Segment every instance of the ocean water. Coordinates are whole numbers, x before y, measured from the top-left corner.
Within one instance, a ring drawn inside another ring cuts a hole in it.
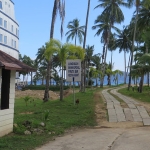
[[[123,84],[124,82],[124,76],[122,76],[118,75],[118,84]],[[111,78],[111,85],[115,85],[114,77],[112,75]],[[105,76],[104,81],[104,85],[107,85],[108,83],[107,76]],[[41,79],[40,81],[39,79],[37,82],[37,85],[41,85],[42,83]],[[97,83],[99,87],[100,84],[100,80],[101,79],[97,78]],[[55,81],[52,79],[51,81],[52,85],[56,85]],[[147,76],[145,76],[144,79],[144,83],[147,83]],[[95,87],[96,83],[96,79],[92,79],[94,83],[93,84]],[[126,83],[128,84],[129,78],[127,75]],[[65,85],[69,85],[70,83],[69,82],[65,82]],[[140,81],[140,77],[137,81],[138,85]],[[134,84],[134,80],[131,80],[131,84]],[[79,83],[80,82],[75,82],[75,85],[78,85]],[[31,82],[29,80],[28,84],[29,86]],[[44,85],[46,83],[44,80]]]

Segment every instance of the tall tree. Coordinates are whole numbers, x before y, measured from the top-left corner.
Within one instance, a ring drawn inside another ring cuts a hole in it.
[[[74,20],[69,22],[67,26],[67,28],[70,30],[65,34],[67,37],[67,43],[70,39],[71,37],[72,40],[75,39],[75,44],[76,46],[77,39],[78,37],[80,45],[83,41],[84,31],[85,26],[80,26],[79,23],[80,21],[78,19],[74,19]]]
[[[129,7],[129,4],[125,2],[122,0],[99,0],[99,2],[102,2],[100,4],[95,7],[96,8],[103,7],[104,9],[104,10],[100,16],[100,18],[105,16],[105,18],[108,18],[109,28],[107,38],[106,47],[103,48],[105,48],[105,52],[104,63],[105,64],[106,64],[107,51],[108,47],[109,41],[110,36],[112,27],[113,27],[114,23],[122,23],[120,22],[124,21],[124,16],[122,11],[120,7],[121,6]],[[105,71],[105,65],[104,66],[103,69],[103,77],[104,76]],[[103,88],[103,83],[104,77],[102,78],[101,88],[102,86]]]
[[[85,63],[87,63],[86,67],[87,65],[88,69],[87,67],[88,72],[87,83],[88,86],[89,80],[89,72],[90,72],[89,68],[91,60],[93,55],[94,49],[94,45],[92,46],[87,45],[85,51],[86,52],[85,59]],[[86,71],[86,70],[85,69],[85,71]]]
[[[136,11],[136,16],[134,22],[135,20],[134,25],[134,30],[133,35],[132,46],[131,53],[130,68],[129,80],[128,85],[128,91],[130,89],[131,83],[131,69],[133,68],[131,68],[133,61],[133,54],[135,46],[134,47],[136,33],[137,27],[138,13],[139,12],[140,0],[128,0],[128,1],[130,5],[130,6],[134,6],[133,5],[135,1]]]
[[[126,68],[127,70],[126,65],[126,53],[127,53],[131,50],[132,44],[129,36],[129,32],[127,27],[123,27],[125,28],[117,34],[116,35],[117,38],[115,44],[115,48],[119,48],[119,53],[123,51],[124,53],[124,84],[126,84],[126,73],[127,75]]]
[[[105,71],[105,65],[107,53],[107,49],[109,42],[108,44],[109,34],[110,28],[109,18],[103,15],[104,16],[98,16],[96,20],[95,19],[95,24],[97,24],[92,27],[93,30],[97,29],[97,31],[95,35],[100,36],[98,35],[102,35],[101,38],[101,42],[104,43],[102,55],[102,74],[101,78],[102,77],[100,81],[101,81],[101,82],[100,86],[103,87],[103,83]],[[116,31],[120,30],[113,25],[110,27],[115,30]]]
[[[83,49],[85,49],[86,41],[87,33],[88,21],[89,17],[90,5],[91,0],[88,0],[87,11],[86,19],[85,28],[85,32],[83,44]],[[82,74],[81,81],[81,91],[84,91],[85,93],[85,84],[86,80],[85,82],[86,76],[86,69],[85,71],[86,67],[86,64],[85,63],[87,62],[83,61],[82,63],[82,67],[83,65],[85,66],[83,67],[82,68],[82,72],[81,76]]]
[[[63,34],[63,26],[65,15],[65,0],[54,0],[54,3],[52,15],[51,25],[50,32],[50,39],[53,39],[54,31],[54,27],[57,14],[58,10],[60,15],[61,21],[61,38]],[[44,98],[43,98],[45,102],[48,101],[49,97],[49,82],[51,71],[50,71],[52,67],[51,64],[52,61],[51,58],[49,58],[47,68],[46,83],[45,91],[44,96]]]

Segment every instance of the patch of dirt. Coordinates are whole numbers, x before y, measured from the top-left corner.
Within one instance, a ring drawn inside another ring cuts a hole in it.
[[[15,98],[19,98],[27,96],[29,96],[33,98],[37,98],[42,100],[44,96],[44,90],[27,90],[23,91],[16,91],[15,94]],[[59,99],[59,92],[57,92],[49,91],[50,98],[51,100],[55,100]],[[70,89],[66,90],[64,90],[64,97],[69,96],[71,93],[72,95],[72,90]]]
[[[103,99],[101,93],[98,91],[99,92],[95,92],[94,97],[95,105],[95,109],[96,121],[99,127],[101,124],[101,123],[107,120],[107,116],[106,107],[104,103],[105,102],[101,100]]]
[[[19,113],[22,114],[33,114],[33,112],[22,112],[24,113]]]

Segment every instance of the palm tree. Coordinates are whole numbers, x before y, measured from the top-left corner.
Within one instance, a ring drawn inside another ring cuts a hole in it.
[[[54,31],[54,26],[57,14],[58,10],[60,15],[61,21],[61,38],[63,34],[63,26],[65,15],[65,0],[54,0],[54,3],[52,15],[51,25],[50,32],[50,39],[53,39]],[[45,91],[44,96],[44,98],[43,98],[45,102],[48,101],[49,97],[49,82],[51,71],[50,71],[52,67],[51,64],[52,60],[51,62],[51,58],[49,58],[47,68],[46,83]],[[50,83],[51,85],[51,82]]]
[[[53,38],[54,32],[54,26],[58,12],[57,14],[58,10],[59,11],[61,22],[61,38],[63,35],[63,26],[65,15],[65,0],[54,0],[53,10],[52,15],[51,25],[50,32],[50,39]]]
[[[47,42],[45,47],[46,47],[45,53],[44,54],[45,58],[48,62],[48,64],[47,66],[48,66],[52,63],[49,63],[50,62],[52,62],[52,55],[57,52],[57,48],[58,49],[56,45],[57,41],[53,39],[52,39],[48,42]],[[50,69],[51,68],[47,67],[47,72],[46,81],[46,87],[43,100],[44,100],[44,102],[48,101],[49,97],[49,81],[51,73]]]
[[[87,34],[88,20],[89,16],[90,4],[90,0],[88,0],[87,12],[86,19],[85,28],[85,32],[83,44],[83,49],[85,49],[86,41]],[[81,79],[81,91],[84,91],[85,93],[85,82],[86,76],[85,78],[86,74],[86,69],[85,71],[86,67],[86,62],[85,61],[81,63],[83,64],[81,65],[84,65],[84,67],[82,67],[83,76],[81,73],[82,76]],[[83,85],[84,82],[84,87]]]
[[[98,35],[102,35],[101,40],[102,43],[104,43],[102,57],[102,66],[103,64],[102,68],[102,73],[103,73],[101,81],[101,87],[103,87],[103,83],[105,71],[105,66],[104,64],[106,64],[106,60],[107,52],[108,42],[109,36],[110,24],[108,18],[105,16],[98,16],[96,20],[95,19],[95,23],[96,25],[92,27],[93,30],[98,29],[95,35],[100,36]],[[120,30],[114,26],[111,27],[112,28],[116,31]]]
[[[123,27],[125,28],[117,34],[116,35],[117,38],[115,42],[115,47],[118,48],[119,48],[119,52],[120,54],[123,50],[124,52],[124,68],[125,66],[124,70],[125,69],[124,84],[126,84],[126,53],[129,52],[130,48],[131,50],[132,44],[129,36],[129,32],[127,27]]]
[[[70,39],[71,37],[72,40],[75,39],[75,46],[76,44],[77,37],[79,40],[80,45],[83,41],[84,31],[85,26],[79,26],[79,20],[78,19],[74,19],[74,20],[69,22],[67,26],[67,28],[70,30],[65,34],[67,37],[67,43]]]
[[[63,98],[63,74],[64,68],[66,64],[66,59],[69,58],[76,59],[74,58],[79,58],[83,60],[84,58],[84,53],[85,53],[83,49],[81,47],[72,45],[73,44],[65,44],[63,45],[60,41],[56,40],[52,39],[54,40],[51,39],[49,43],[47,43],[47,47],[45,52],[45,56],[47,59],[53,55],[54,54],[58,54],[59,60],[61,63],[61,68],[62,72],[61,77],[60,95],[60,99],[62,102]],[[70,56],[68,55],[73,54]]]
[[[131,68],[133,60],[133,54],[135,46],[134,45],[136,33],[137,28],[136,30],[137,27],[138,13],[139,12],[140,0],[132,0],[128,0],[128,1],[131,7],[134,3],[134,1],[135,1],[136,9],[136,16],[134,22],[135,20],[134,25],[134,30],[133,35],[132,46],[131,53],[130,68],[130,72],[128,86],[128,90],[129,90],[131,83]]]
[[[40,63],[44,60],[45,60],[44,54],[46,49],[44,45],[40,48],[39,48],[37,53],[36,54],[37,58],[36,56],[36,60],[39,64]]]
[[[87,45],[85,50],[86,52],[85,59],[85,63],[87,63],[86,67],[87,65],[88,69],[87,67],[88,73],[88,77],[87,80],[88,78],[87,83],[88,86],[89,78],[89,69],[90,64],[93,54],[94,49],[94,45],[92,46]]]
[[[105,18],[109,19],[105,22],[109,22],[107,24],[109,23],[107,34],[106,43],[106,47],[104,47],[105,51],[104,64],[106,64],[107,51],[109,42],[109,39],[111,34],[111,30],[114,25],[114,23],[122,23],[120,22],[124,21],[124,16],[122,10],[121,11],[120,6],[130,7],[130,5],[129,4],[124,2],[125,1],[117,0],[99,0],[99,2],[103,2],[95,7],[96,8],[103,7],[104,9],[104,10],[100,16],[98,17],[102,18],[100,17],[107,19]],[[103,75],[104,76],[105,70],[105,65],[103,68]],[[103,87],[103,83],[104,77],[103,78],[102,79],[101,87]]]
[[[119,85],[118,84],[118,78],[119,74],[121,77],[123,74],[123,72],[119,70],[117,70],[113,71],[113,72],[115,84]]]

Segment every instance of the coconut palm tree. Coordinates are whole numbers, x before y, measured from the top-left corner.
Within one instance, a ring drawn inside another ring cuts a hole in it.
[[[125,69],[124,84],[126,84],[126,52],[127,54],[130,50],[132,46],[132,45],[129,35],[128,28],[127,27],[123,27],[125,28],[117,34],[116,35],[117,38],[115,42],[115,47],[118,48],[119,48],[119,52],[120,54],[123,50],[124,54],[124,68],[125,66],[124,70]]]
[[[88,86],[89,78],[89,68],[91,60],[93,55],[94,49],[94,45],[92,46],[87,45],[85,51],[86,52],[85,57],[85,62],[87,65],[86,64],[88,72],[88,78],[87,76],[88,81],[87,79],[87,84]]]
[[[101,83],[101,87],[103,87],[103,83],[105,71],[105,65],[103,64],[106,64],[107,48],[108,46],[108,40],[109,36],[110,24],[108,18],[105,16],[98,16],[96,20],[95,21],[96,26],[95,24],[92,28],[93,30],[98,29],[95,35],[100,36],[98,35],[102,35],[101,38],[101,42],[104,43],[102,57],[102,65],[103,63],[102,70],[103,74],[102,76]],[[111,29],[112,28],[116,31],[117,31],[118,33],[119,29],[112,25]]]
[[[119,75],[122,76],[123,74],[123,72],[119,70],[117,70],[113,71],[113,72],[115,84],[119,85],[118,84],[118,79]]]
[[[58,10],[59,11],[61,22],[61,38],[63,34],[63,26],[65,15],[65,0],[54,0],[54,2],[52,16],[50,31],[50,39],[53,39],[54,31],[54,26],[58,12],[57,14]],[[52,66],[51,63],[52,62],[51,58],[49,58],[47,68],[46,83],[45,92],[44,94],[44,98],[43,98],[45,102],[48,101],[49,97],[49,82],[51,71]],[[51,82],[50,83],[51,85]]]
[[[37,53],[36,54],[36,60],[39,64],[40,63],[45,60],[44,54],[46,49],[44,45],[40,48],[39,48]]]
[[[85,26],[80,26],[79,23],[80,21],[78,19],[74,19],[74,20],[69,22],[67,26],[67,28],[70,30],[65,34],[67,37],[67,43],[70,39],[71,37],[72,40],[75,39],[75,44],[76,46],[77,37],[79,40],[80,45],[83,41],[84,31]]]
[[[128,1],[130,5],[130,6],[134,6],[133,5],[135,1],[136,11],[136,16],[134,20],[134,30],[133,35],[132,46],[131,53],[130,68],[130,72],[128,86],[128,91],[130,89],[131,81],[131,68],[133,60],[133,54],[135,46],[134,45],[136,33],[137,27],[138,13],[139,12],[140,0],[128,0]]]
[[[131,6],[127,3],[123,1],[119,0],[99,0],[100,4],[95,7],[96,8],[102,8],[100,7],[104,8],[104,10],[100,16],[99,16],[100,18],[105,16],[105,20],[107,17],[107,21],[105,21],[109,23],[109,24],[108,28],[106,42],[107,40],[106,45],[106,47],[104,47],[105,52],[104,63],[105,64],[106,64],[107,51],[109,42],[109,39],[111,34],[111,30],[114,25],[114,23],[122,23],[120,22],[124,21],[124,16],[122,11],[120,7],[121,6],[129,7]],[[104,77],[103,77],[101,85],[101,87],[103,87],[103,83]],[[105,66],[103,68],[103,76],[105,72]]]
[[[79,58],[83,60],[84,58],[84,53],[85,53],[83,49],[81,47],[72,45],[73,44],[62,44],[61,42],[57,40],[51,39],[49,43],[47,43],[46,48],[45,54],[44,54],[46,58],[47,59],[48,59],[54,54],[58,54],[59,60],[61,63],[61,69],[62,71],[61,78],[60,95],[60,99],[62,102],[63,98],[63,74],[64,68],[66,64],[66,59],[69,58],[74,59]],[[69,55],[72,54],[71,56]]]
[[[89,16],[90,4],[91,0],[88,0],[87,13],[86,18],[85,29],[85,33],[83,43],[83,49],[85,49],[86,41],[87,34],[88,20]],[[86,67],[86,63],[84,60],[82,63],[82,66],[84,65],[84,67],[82,67],[82,70],[83,73],[80,75],[82,75],[81,80],[81,91],[84,91],[85,93],[85,82],[86,76],[85,78],[86,74],[86,69],[85,71]],[[84,81],[84,85],[83,83]]]

